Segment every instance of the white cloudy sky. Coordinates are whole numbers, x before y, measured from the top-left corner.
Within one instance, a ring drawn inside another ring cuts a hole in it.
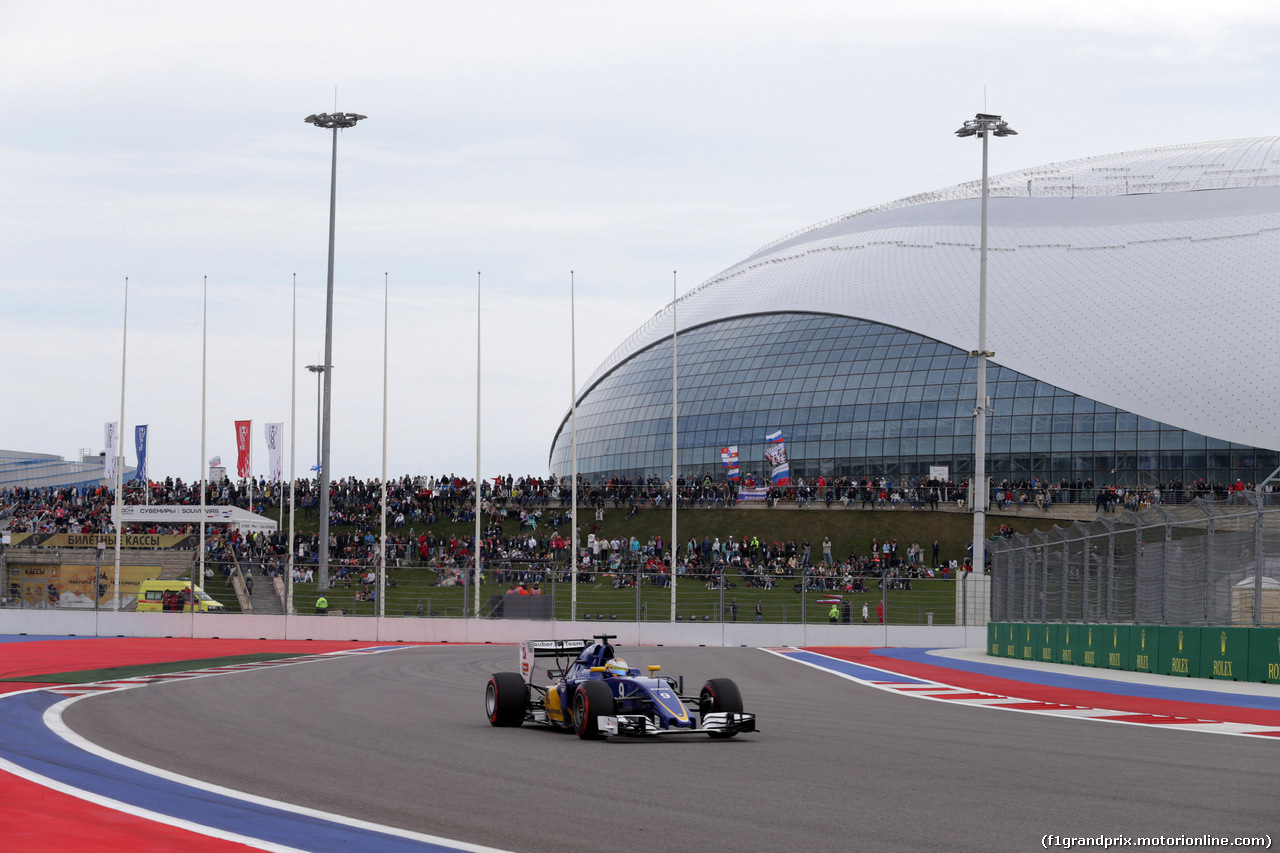
[[[476,271],[483,271],[483,472],[545,473],[551,437],[570,400],[569,269],[577,270],[577,372],[580,383],[634,329],[670,300],[673,269],[683,292],[779,236],[834,215],[977,177],[978,145],[951,132],[985,105],[1021,132],[993,150],[993,172],[1127,149],[1280,133],[1280,3],[949,0],[938,2],[542,2],[0,2],[0,448],[73,455],[81,448],[102,449],[104,421],[119,419],[124,277],[130,277],[125,426],[151,424],[153,475],[199,476],[201,279],[209,276],[208,456],[234,457],[233,419],[254,419],[256,470],[265,467],[261,423],[290,420],[291,275],[298,281],[297,469],[306,470],[315,456],[315,380],[301,365],[322,361],[330,138],[301,119],[336,107],[370,116],[339,139],[333,474],[375,476],[381,467],[383,272],[390,273],[390,472],[475,471]]]

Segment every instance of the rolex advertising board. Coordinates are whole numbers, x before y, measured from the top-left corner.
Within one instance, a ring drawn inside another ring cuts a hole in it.
[[[1034,660],[1038,659],[1037,639],[1039,635],[1036,625],[1026,623],[1018,626],[1016,634],[1018,639],[1018,657],[1023,660]]]
[[[1129,627],[1129,656],[1125,669],[1137,672],[1157,672],[1159,668],[1159,643],[1161,628],[1157,626],[1147,625],[1134,625]]]
[[[1058,658],[1055,662],[1066,664],[1079,665],[1083,663],[1081,635],[1081,626],[1073,624],[1060,624],[1056,626],[1058,632],[1057,651]]]
[[[1103,627],[1103,651],[1105,658],[1105,667],[1112,669],[1127,669],[1132,670],[1131,659],[1129,654],[1130,626],[1126,625],[1109,625]]]
[[[1201,648],[1200,637],[1201,627],[1188,627],[1166,626],[1160,628],[1159,661],[1157,672],[1164,674],[1194,677],[1200,677],[1200,654]]]
[[[1036,624],[1034,628],[1034,634],[1036,638],[1035,659],[1042,662],[1051,663],[1058,659],[1056,646],[1058,633],[1055,626],[1048,624]]]
[[[1205,627],[1200,630],[1200,676],[1216,679],[1241,681],[1247,680],[1248,674],[1249,635],[1252,629],[1243,627]]]
[[[1250,629],[1249,661],[1249,681],[1274,684],[1280,684],[1280,629],[1262,627]]]
[[[1103,637],[1106,625],[1090,625],[1078,626],[1082,633],[1082,659],[1080,663],[1085,666],[1098,667],[1106,667],[1106,662]]]

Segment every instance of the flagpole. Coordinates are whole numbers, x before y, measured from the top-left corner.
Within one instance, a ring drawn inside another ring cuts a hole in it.
[[[480,588],[482,563],[481,558],[481,488],[482,484],[481,469],[481,399],[481,272],[477,271],[477,350],[476,413],[476,466],[475,489],[475,540],[474,544],[475,564],[474,592],[475,616],[480,617],[481,593]]]
[[[672,453],[671,502],[671,518],[672,522],[670,550],[671,554],[671,576],[670,580],[671,594],[670,600],[671,608],[670,620],[674,622],[676,618],[677,557],[679,548],[677,532],[677,492],[678,474],[677,441],[678,428],[677,385],[677,273],[673,269],[673,301],[672,305],[673,325],[672,348]]]
[[[125,392],[127,353],[128,280],[125,276],[124,315],[122,342],[121,393],[119,423],[112,452],[116,457],[114,466],[116,475],[115,492],[115,520],[114,589],[114,610],[118,612],[120,608],[120,581],[121,547],[123,536],[122,514],[123,496],[123,474],[122,469],[123,455],[121,451],[123,425],[125,420]]]
[[[294,541],[295,529],[296,451],[295,447],[296,429],[296,271],[293,276],[292,334],[291,351],[291,402],[290,425],[291,429],[290,444],[290,466],[288,558],[287,563],[285,614],[286,619],[293,611],[293,574],[296,549]]]
[[[577,477],[578,476],[576,434],[576,341],[575,288],[574,271],[571,269],[571,505],[571,610],[570,621],[576,621],[578,564],[578,514]]]
[[[207,274],[203,278],[202,317],[202,385],[201,408],[201,439],[200,462],[201,488],[199,554],[199,579],[192,579],[192,636],[195,632],[194,628],[196,607],[195,603],[198,593],[202,588],[204,578],[206,550],[206,523],[207,475],[208,471],[206,455],[207,387]]]
[[[383,375],[382,453],[381,496],[381,522],[380,553],[378,565],[377,615],[385,618],[385,594],[387,539],[386,527],[387,513],[387,440],[388,382],[389,272],[384,271],[384,352]]]

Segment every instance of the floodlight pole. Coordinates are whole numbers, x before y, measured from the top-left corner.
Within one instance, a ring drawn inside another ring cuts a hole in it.
[[[317,485],[319,493],[319,558],[317,591],[326,591],[329,587],[329,507],[328,484],[330,476],[332,333],[336,210],[336,161],[338,130],[353,127],[367,116],[350,113],[336,113],[330,114],[312,114],[303,121],[332,131],[331,181],[329,227],[325,342],[323,386],[324,386],[321,437],[321,457],[317,474]]]
[[[986,361],[995,354],[987,350],[986,329],[988,224],[989,179],[988,174],[988,139],[990,135],[1003,136],[1017,135],[1000,116],[980,113],[955,132],[959,137],[979,136],[982,140],[981,220],[980,233],[980,275],[978,348],[968,354],[977,359],[976,405],[973,413],[975,417],[975,460],[971,491],[974,514],[972,572],[982,574],[985,570],[985,513],[990,491],[987,487],[985,449],[988,402],[986,391]],[[962,623],[967,625],[967,613]]]
[[[317,430],[316,461],[314,470],[318,473],[320,468],[321,458],[321,450],[322,438],[321,434],[322,414],[322,376],[325,372],[325,365],[307,365],[306,369],[316,375],[317,381]]]
[[[578,549],[578,504],[577,481],[576,406],[577,395],[576,384],[576,299],[575,271],[571,270],[571,406],[570,414],[571,434],[571,482],[570,486],[571,506],[570,520],[571,526],[571,561],[570,578],[571,588],[570,621],[576,621],[577,609]]]
[[[675,623],[677,612],[677,560],[679,547],[677,522],[678,492],[678,415],[677,394],[678,390],[677,373],[677,337],[678,333],[677,314],[678,303],[677,282],[677,271],[673,270],[673,291],[672,314],[673,323],[672,346],[672,433],[671,451],[672,470],[670,495],[671,509],[671,541],[669,545],[670,555],[670,622]]]

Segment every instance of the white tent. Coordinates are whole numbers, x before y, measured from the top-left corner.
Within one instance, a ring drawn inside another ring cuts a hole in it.
[[[201,517],[201,507],[197,505],[126,505],[121,508],[121,522],[128,524],[150,523],[165,524],[199,524]],[[274,533],[278,530],[278,522],[238,507],[220,506],[205,506],[205,523],[229,524],[233,529],[249,532]]]

